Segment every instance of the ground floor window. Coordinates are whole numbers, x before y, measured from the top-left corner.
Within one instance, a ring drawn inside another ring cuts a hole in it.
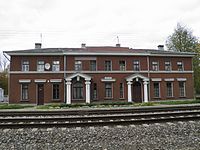
[[[93,87],[94,85],[93,90],[93,99],[97,99],[97,84],[95,82],[94,84]]]
[[[112,98],[112,83],[105,83],[105,97],[108,98]]]
[[[81,82],[76,82],[75,84],[74,82],[73,89],[73,99],[83,99],[83,83]]]
[[[186,93],[185,95],[185,82],[181,81],[183,82],[179,82],[179,96],[181,97],[185,97]]]
[[[168,82],[166,83],[167,89],[167,97],[173,97],[173,83],[172,82]]]
[[[59,84],[53,84],[53,99],[60,99],[59,94],[60,93],[59,88]]]
[[[21,96],[22,102],[24,99],[24,101],[28,100],[28,96],[29,98],[28,93],[28,84],[22,84],[21,87],[22,87],[21,90]]]
[[[159,98],[160,96],[160,86],[159,82],[154,82],[153,84],[154,96],[155,98]]]
[[[124,97],[124,84],[122,83],[120,83],[120,98],[123,99]]]

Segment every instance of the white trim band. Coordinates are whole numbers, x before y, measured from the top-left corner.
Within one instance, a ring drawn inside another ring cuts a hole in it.
[[[101,79],[102,82],[115,82],[117,80],[115,79]]]
[[[19,83],[30,83],[32,81],[29,79],[21,79],[20,78]]]
[[[50,79],[50,82],[53,83],[61,83],[62,81],[62,79]]]
[[[163,80],[160,78],[152,78],[151,80],[154,82],[161,82]]]
[[[184,78],[177,78],[177,81],[186,81],[188,79]]]
[[[174,78],[165,78],[164,81],[174,81]]]
[[[45,83],[46,81],[46,79],[35,79],[34,82],[37,83]]]

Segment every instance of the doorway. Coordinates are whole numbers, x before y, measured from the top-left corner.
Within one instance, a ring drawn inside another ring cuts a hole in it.
[[[140,103],[142,103],[142,96],[141,83],[139,82],[134,82],[133,85],[132,94],[133,102]]]

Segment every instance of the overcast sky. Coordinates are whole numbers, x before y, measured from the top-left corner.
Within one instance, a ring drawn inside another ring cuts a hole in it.
[[[178,21],[186,25],[193,30],[193,34],[198,37],[200,36],[200,0],[0,0],[0,51],[24,49],[34,48],[34,43],[41,41],[40,33],[42,33],[42,41],[43,47],[80,47],[81,43],[86,43],[87,46],[114,46],[117,42],[117,37],[118,35],[121,46],[127,46],[133,48],[157,48],[158,44],[165,44],[166,36],[171,35]]]

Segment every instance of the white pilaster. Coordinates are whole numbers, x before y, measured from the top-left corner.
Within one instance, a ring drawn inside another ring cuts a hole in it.
[[[128,86],[128,102],[132,102],[132,92],[131,88],[132,82],[129,81],[127,84]]]
[[[89,81],[87,81],[85,82],[86,86],[86,103],[90,103],[90,86],[91,82]]]
[[[147,86],[148,82],[146,81],[143,82],[144,86],[144,102],[148,102],[148,91]]]
[[[69,104],[71,104],[71,81],[67,81],[66,84],[67,86],[66,91],[67,95],[67,99],[66,103]]]

